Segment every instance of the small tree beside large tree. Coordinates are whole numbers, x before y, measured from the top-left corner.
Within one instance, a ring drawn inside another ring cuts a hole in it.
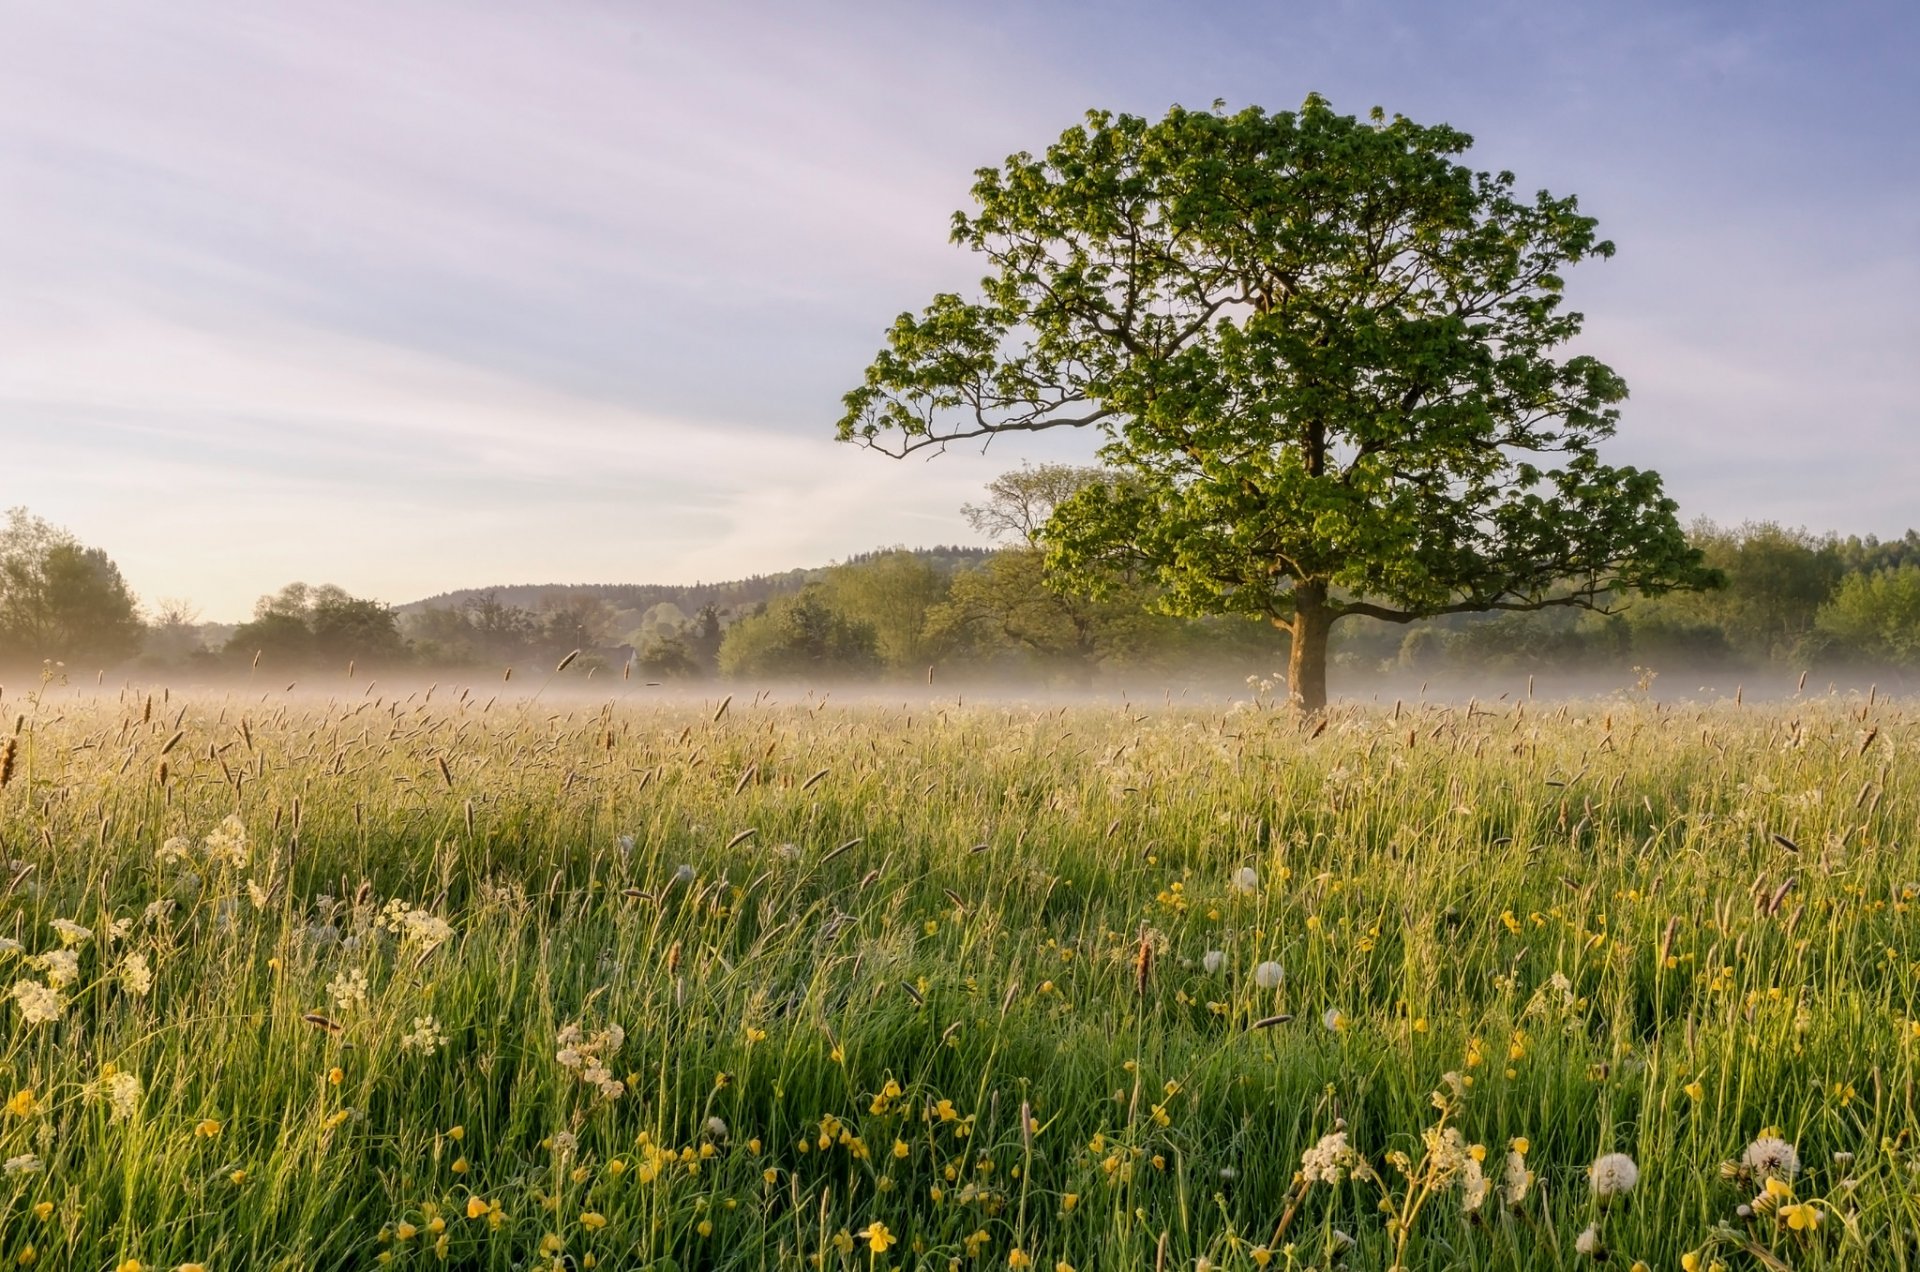
[[[1005,433],[1095,427],[1102,459],[1122,479],[1088,485],[1059,505],[1041,532],[1054,571],[1097,595],[1119,571],[1153,578],[1171,611],[1260,615],[1291,633],[1290,691],[1305,710],[1324,707],[1329,629],[1355,613],[1397,623],[1451,612],[1605,606],[1622,594],[1711,584],[1713,575],[1688,545],[1656,473],[1602,464],[1596,446],[1614,432],[1625,382],[1590,355],[1560,356],[1583,317],[1562,307],[1562,270],[1613,250],[1571,198],[1516,198],[1513,174],[1476,172],[1456,161],[1472,140],[1454,128],[1340,115],[1316,95],[1295,112],[1173,110],[1161,121],[1095,111],[1037,158],[1024,152],[976,174],[976,211],[955,214],[952,239],[987,258],[981,298],[939,294],[921,315],[901,314],[839,421],[839,436],[896,456]]]

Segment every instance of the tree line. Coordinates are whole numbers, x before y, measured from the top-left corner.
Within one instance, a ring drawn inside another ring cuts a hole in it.
[[[706,680],[835,682],[985,679],[1085,688],[1120,673],[1223,683],[1275,671],[1288,658],[1288,632],[1239,616],[1177,617],[1151,578],[1115,575],[1097,597],[1066,585],[1049,563],[1046,530],[1055,508],[1089,485],[1120,480],[1107,470],[1045,464],[1003,474],[963,514],[994,548],[884,549],[826,569],[790,571],[733,604],[716,603],[731,584],[677,594],[708,599],[689,610],[660,589],[567,587],[557,589],[465,592],[398,609],[330,585],[291,584],[260,598],[249,621],[230,627],[197,623],[190,605],[163,601],[144,613],[108,554],[17,508],[0,531],[0,666],[19,669],[60,662],[73,669],[301,676],[344,671],[549,669],[579,650],[568,675],[617,675],[664,683]],[[1920,530],[1892,540],[1822,535],[1761,521],[1730,528],[1697,521],[1687,539],[1724,581],[1719,588],[1615,599],[1599,609],[1446,616],[1408,625],[1357,619],[1334,636],[1331,663],[1351,688],[1383,674],[1659,670],[1849,669],[1894,676],[1920,674]]]

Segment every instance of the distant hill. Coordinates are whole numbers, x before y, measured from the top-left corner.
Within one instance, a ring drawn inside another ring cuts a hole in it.
[[[430,608],[458,607],[473,598],[492,593],[501,604],[533,609],[549,598],[595,597],[620,610],[644,611],[663,603],[672,603],[689,615],[708,605],[737,611],[795,591],[825,576],[831,565],[710,583],[674,584],[506,584],[453,590],[393,607],[402,615]],[[985,561],[993,552],[991,548],[954,545],[912,549],[911,554],[945,570],[974,567]],[[836,564],[856,564],[897,548],[860,554]]]

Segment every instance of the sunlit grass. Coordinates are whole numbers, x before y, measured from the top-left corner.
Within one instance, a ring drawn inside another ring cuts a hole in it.
[[[1321,733],[1265,708],[746,705],[620,709],[371,697],[327,705],[232,699],[87,699],[56,688],[22,715],[0,831],[13,870],[5,901],[4,1214],[0,1259],[61,1267],[682,1267],[1191,1267],[1513,1268],[1630,1265],[1904,1267],[1920,1255],[1913,1086],[1920,1049],[1916,717],[1856,698],[1761,708],[1612,702],[1338,710]],[[1723,1169],[1765,1132],[1793,1146],[1796,1172]],[[1602,1205],[1588,1167],[1615,1152],[1635,1164],[1633,1186]]]

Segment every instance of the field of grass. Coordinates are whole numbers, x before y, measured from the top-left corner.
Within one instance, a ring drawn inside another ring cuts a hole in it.
[[[4,1017],[0,1078],[0,1261],[74,1269],[587,1268],[1580,1268],[1905,1268],[1920,1264],[1920,941],[1920,718],[1910,706],[1833,698],[1765,707],[1613,701],[1336,709],[1318,731],[1267,707],[846,706],[766,701],[613,708],[421,694],[311,701],[48,692],[1,699]]]

